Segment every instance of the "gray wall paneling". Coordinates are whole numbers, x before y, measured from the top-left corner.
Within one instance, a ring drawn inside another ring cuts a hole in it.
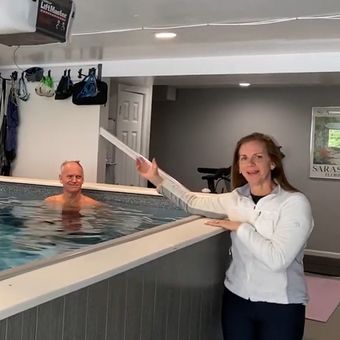
[[[161,340],[221,340],[220,318],[221,300],[224,274],[227,264],[227,250],[230,243],[228,233],[223,233],[160,258],[75,292],[48,302],[0,321],[0,340]]]

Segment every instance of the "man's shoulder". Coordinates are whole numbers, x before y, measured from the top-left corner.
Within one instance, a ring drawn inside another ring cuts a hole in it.
[[[85,195],[82,195],[81,203],[82,205],[91,206],[100,206],[101,204],[100,202],[92,198]]]
[[[49,203],[62,203],[63,201],[63,197],[60,193],[59,195],[53,195],[46,198],[45,198],[44,202]]]

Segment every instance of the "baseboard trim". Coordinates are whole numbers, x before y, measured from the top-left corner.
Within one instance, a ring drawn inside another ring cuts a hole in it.
[[[305,249],[304,252],[305,255],[308,255],[322,257],[327,257],[331,258],[340,259],[340,253],[324,251],[309,249]]]
[[[305,272],[314,273],[324,275],[340,277],[340,254],[338,253],[329,252],[314,250],[306,249],[303,262],[304,262],[304,268]]]

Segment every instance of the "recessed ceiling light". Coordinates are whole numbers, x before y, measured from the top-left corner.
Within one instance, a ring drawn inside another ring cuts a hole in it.
[[[171,39],[175,38],[177,34],[172,32],[158,32],[160,33],[155,33],[155,37],[159,39]]]
[[[239,86],[242,87],[247,87],[251,85],[251,84],[246,82],[243,82],[239,83]]]

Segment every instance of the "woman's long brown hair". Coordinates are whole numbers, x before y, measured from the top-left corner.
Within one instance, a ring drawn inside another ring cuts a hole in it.
[[[247,183],[247,182],[243,175],[239,173],[239,151],[241,146],[245,143],[252,141],[258,141],[264,143],[269,156],[271,160],[275,165],[275,168],[271,172],[271,178],[277,183],[285,190],[292,192],[298,192],[299,190],[292,186],[288,181],[284,172],[282,161],[284,155],[281,151],[279,146],[275,144],[275,143],[271,137],[267,135],[261,133],[255,132],[240,139],[237,144],[234,152],[232,168],[232,189],[239,187]]]

